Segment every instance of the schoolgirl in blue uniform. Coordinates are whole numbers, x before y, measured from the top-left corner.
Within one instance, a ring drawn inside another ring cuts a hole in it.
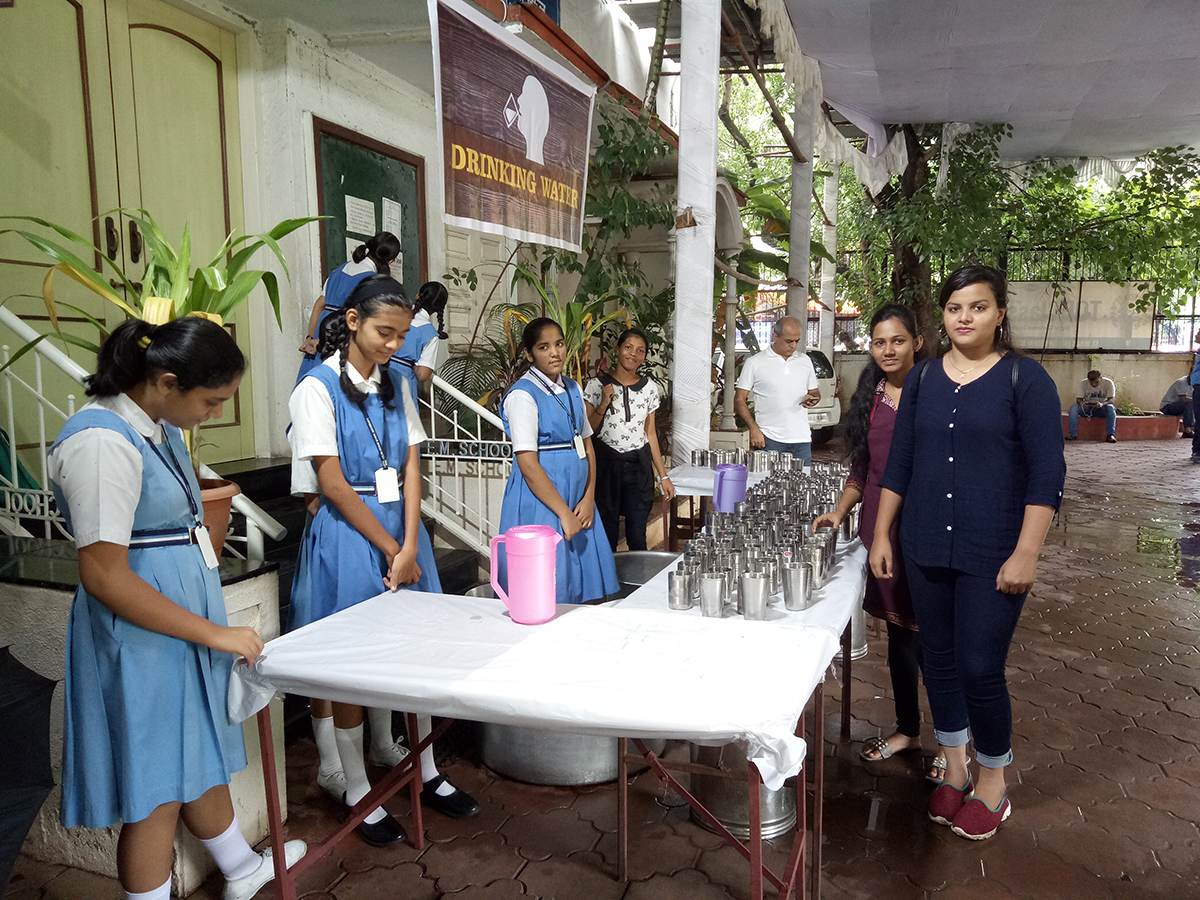
[[[591,443],[592,431],[578,384],[561,375],[566,358],[565,343],[560,327],[550,318],[536,318],[523,331],[522,348],[531,369],[509,389],[501,408],[505,429],[513,443],[516,461],[506,486],[501,509],[500,532],[517,525],[548,525],[564,536],[557,549],[556,586],[557,603],[578,603],[601,599],[619,591],[613,555],[601,521],[594,513],[596,459]],[[499,577],[507,588],[506,562],[500,558]]]
[[[421,488],[417,446],[424,436],[413,400],[402,377],[388,363],[404,339],[412,318],[412,306],[400,284],[386,275],[374,275],[362,280],[346,299],[344,313],[331,321],[321,363],[298,385],[291,398],[292,442],[297,460],[312,460],[322,497],[303,544],[292,595],[291,628],[298,628],[402,585],[436,593],[441,591],[430,541],[420,520]],[[362,707],[312,700],[314,720],[332,720],[332,740],[321,737],[327,723],[313,722],[323,773],[342,771],[346,803],[353,807],[370,789],[363,758]],[[430,747],[422,760],[423,802],[450,815],[467,816],[479,811],[474,799],[450,785],[436,770]],[[380,847],[405,839],[401,825],[380,807],[357,828],[362,839]]]
[[[202,522],[199,490],[182,432],[218,415],[241,381],[246,360],[223,328],[202,318],[186,318],[156,326],[134,319],[119,325],[102,346],[86,389],[92,401],[68,420],[48,455],[52,487],[79,549],[80,585],[73,602],[67,639],[62,817],[64,826],[106,827],[122,820],[116,867],[127,899],[164,900],[169,897],[173,842],[179,817],[210,851],[226,878],[225,900],[247,900],[275,875],[270,853],[255,854],[240,832],[228,790],[230,774],[247,766],[241,724],[229,721],[224,702],[232,663],[237,659],[256,660],[264,645],[252,628],[228,627],[215,556]],[[293,840],[284,849],[289,866],[305,854],[305,843]]]
[[[304,355],[296,380],[297,385],[319,362],[317,354],[323,324],[331,314],[341,312],[345,300],[360,281],[372,274],[390,274],[390,265],[399,255],[401,248],[400,241],[390,232],[379,232],[364,244],[358,245],[352,253],[351,259],[333,271],[327,279],[322,291],[311,312],[306,339],[299,349]]]
[[[438,347],[438,341],[449,338],[444,329],[444,313],[448,300],[447,288],[441,282],[427,282],[420,287],[414,302],[414,313],[412,325],[401,348],[393,357],[393,361],[408,383],[414,399],[420,399],[419,384],[430,380],[436,367]],[[437,314],[438,324],[434,326],[430,317]]]

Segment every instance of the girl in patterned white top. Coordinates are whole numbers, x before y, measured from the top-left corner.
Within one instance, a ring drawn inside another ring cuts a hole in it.
[[[660,476],[665,499],[670,499],[675,493],[662,460],[655,425],[655,412],[660,402],[657,384],[637,372],[646,357],[647,338],[639,328],[629,328],[618,337],[615,371],[588,381],[583,394],[590,424],[595,432],[597,471],[595,502],[611,546],[617,548],[619,518],[624,515],[627,546],[631,550],[645,550],[647,524],[654,497],[654,472]]]

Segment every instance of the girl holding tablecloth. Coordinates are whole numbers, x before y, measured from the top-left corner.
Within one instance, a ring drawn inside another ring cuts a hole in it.
[[[412,320],[412,306],[399,282],[380,274],[362,280],[347,298],[343,314],[331,321],[320,364],[296,388],[289,403],[293,424],[291,437],[296,461],[312,460],[322,498],[303,543],[292,595],[291,628],[300,627],[389,590],[411,585],[418,590],[441,592],[431,545],[420,519],[421,489],[417,447],[425,435],[403,378],[387,364],[401,344]],[[322,762],[317,782],[334,795],[344,782],[344,800],[351,807],[370,791],[363,759],[362,707],[312,700],[314,732]],[[459,818],[479,811],[474,800],[445,781],[434,764],[431,747],[422,758],[422,803]],[[379,807],[357,828],[361,838],[380,847],[405,839],[401,825]],[[385,736],[394,751],[379,762],[396,764],[406,752],[391,741],[391,713],[385,709],[372,719],[372,731]]]
[[[592,430],[577,383],[561,375],[566,361],[565,341],[559,325],[549,318],[535,318],[524,329],[521,348],[531,368],[507,393],[500,409],[507,434],[513,442],[516,460],[503,496],[499,531],[520,525],[548,525],[564,536],[557,548],[556,583],[557,603],[581,603],[615,594],[619,589],[612,552],[602,523],[594,516],[595,458],[591,440]],[[499,579],[508,590],[504,556],[499,563]]]
[[[199,489],[182,433],[217,415],[239,387],[246,360],[224,328],[204,319],[187,317],[156,326],[140,320],[125,321],[104,341],[86,391],[94,399],[68,420],[49,453],[49,471],[55,496],[79,547],[80,584],[72,606],[67,642],[62,817],[63,825],[101,828],[122,821],[116,864],[126,898],[168,900],[175,829],[180,818],[210,851],[226,879],[226,900],[247,900],[275,876],[271,852],[255,854],[241,834],[228,789],[231,773],[247,766],[240,723],[231,722],[224,706],[230,669],[235,659],[256,660],[264,644],[251,627],[228,627],[213,545],[202,523]],[[293,840],[284,849],[289,866],[304,855],[305,843]]]

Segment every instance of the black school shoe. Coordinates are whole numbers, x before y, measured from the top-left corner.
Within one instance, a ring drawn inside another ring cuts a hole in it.
[[[451,818],[458,819],[464,819],[474,816],[479,812],[481,807],[474,797],[456,787],[450,795],[437,795],[437,790],[446,779],[445,775],[439,775],[424,783],[421,795],[421,803],[425,806]]]
[[[356,826],[355,831],[364,842],[375,847],[386,847],[406,840],[406,834],[402,825],[390,814],[385,812],[385,817],[379,821],[374,823],[363,822]]]

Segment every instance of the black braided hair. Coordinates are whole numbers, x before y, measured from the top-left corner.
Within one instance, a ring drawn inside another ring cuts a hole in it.
[[[884,376],[882,371],[872,356],[868,354],[866,365],[861,374],[855,391],[851,399],[847,419],[848,455],[853,466],[866,466],[870,457],[868,438],[871,411],[874,402],[876,386]],[[879,308],[871,318],[868,333],[868,348],[875,327],[892,317],[898,319],[915,342],[920,333],[915,313],[910,307],[892,303]],[[920,359],[922,355],[918,350],[913,358]]]
[[[168,372],[176,376],[180,391],[185,392],[197,387],[218,388],[228,384],[245,371],[245,358],[234,340],[225,329],[211,321],[198,317],[184,317],[156,326],[139,319],[130,319],[117,326],[101,345],[97,358],[96,374],[87,377],[85,391],[88,396],[114,396],[128,391],[143,381]]]
[[[356,311],[361,323],[377,314],[386,306],[412,310],[413,306],[400,283],[385,275],[371,275],[359,282],[346,300],[341,313],[327,317],[323,326],[319,353],[323,360],[340,351],[339,369],[340,373],[339,383],[346,396],[361,407],[368,395],[355,386],[347,371],[348,349],[352,335],[345,315],[352,309]],[[389,374],[389,363],[381,367],[380,398],[386,409],[393,409],[395,389]]]
[[[444,284],[437,282],[427,282],[419,288],[414,304],[414,311],[426,311],[436,315],[438,323],[437,330],[439,340],[448,340],[448,335],[444,330],[444,314],[448,301],[448,291]]]
[[[352,253],[352,258],[355,263],[361,263],[368,255],[375,264],[377,274],[390,274],[390,263],[398,257],[401,249],[401,245],[399,239],[389,232],[379,232],[363,244],[358,245]]]

